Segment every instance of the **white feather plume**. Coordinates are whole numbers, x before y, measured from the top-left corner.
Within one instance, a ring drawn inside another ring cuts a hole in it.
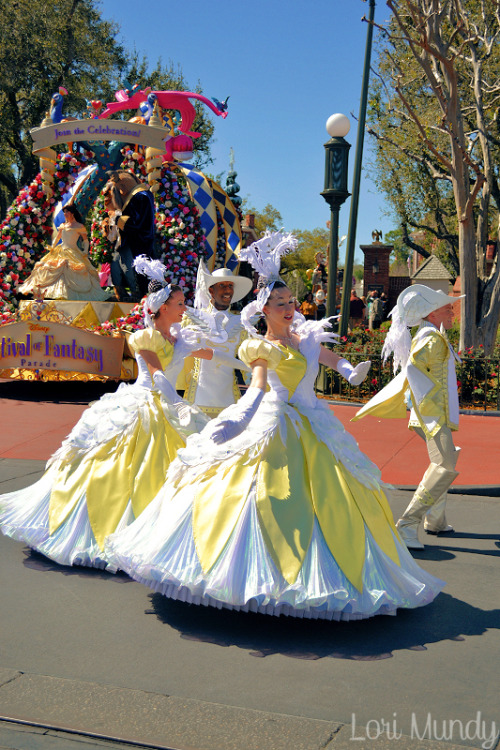
[[[262,278],[269,282],[278,280],[281,264],[281,257],[297,248],[298,244],[297,238],[290,233],[280,232],[266,232],[262,238],[254,242],[249,247],[241,249],[240,256],[241,259],[251,264],[255,271],[257,271]]]
[[[200,258],[197,275],[194,303],[194,309],[201,310],[208,308],[211,298],[206,283],[206,275],[210,274],[203,260]]]
[[[395,375],[399,369],[406,367],[411,347],[411,335],[407,323],[401,315],[400,310],[397,304],[389,314],[392,319],[392,323],[385,340],[382,350],[382,356],[384,364],[389,356],[393,353],[393,371]]]
[[[146,276],[152,280],[156,280],[165,285],[166,283],[165,278],[166,268],[161,261],[152,259],[143,254],[135,258],[133,264],[136,272]]]

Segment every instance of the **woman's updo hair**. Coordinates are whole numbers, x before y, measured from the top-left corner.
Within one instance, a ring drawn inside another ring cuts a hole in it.
[[[148,284],[148,294],[152,294],[157,292],[164,288],[167,285],[155,279],[151,279]],[[170,294],[175,293],[173,292],[183,291],[179,285],[172,284],[170,287]]]
[[[288,288],[287,284],[284,281],[280,280],[279,280],[274,283],[273,290],[283,288]]]
[[[166,284],[164,284],[159,281],[155,279],[153,279],[149,281],[148,286],[148,294],[152,294],[157,292],[164,288]]]
[[[284,281],[280,280],[279,280],[274,283],[274,284],[272,289],[269,295],[268,300],[270,299],[274,291],[281,289],[288,289],[287,285]]]

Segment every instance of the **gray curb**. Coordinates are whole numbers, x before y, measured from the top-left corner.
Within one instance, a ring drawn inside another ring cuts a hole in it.
[[[64,735],[82,740],[94,738],[104,747],[110,743],[162,750],[284,750],[352,750],[357,747],[373,750],[461,750],[470,744],[460,737],[459,728],[455,727],[448,742],[425,738],[425,725],[412,729],[413,736],[406,735],[395,726],[383,726],[378,722],[371,726],[357,726],[354,712],[352,724],[262,711],[112,686],[0,669],[0,743],[10,735],[44,731],[54,738],[54,744],[47,742],[46,747],[62,747],[55,739]],[[21,740],[10,747],[30,747]],[[498,737],[488,746],[493,750],[498,746]]]

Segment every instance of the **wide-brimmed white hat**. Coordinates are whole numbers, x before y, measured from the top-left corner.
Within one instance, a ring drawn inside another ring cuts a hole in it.
[[[211,299],[210,293],[208,291],[211,286],[221,282],[231,282],[234,286],[233,296],[231,302],[234,303],[244,298],[253,289],[253,282],[251,278],[235,275],[228,267],[220,268],[210,273],[207,268],[204,262],[200,261],[198,270],[196,286],[195,307],[203,308],[207,306]]]
[[[397,300],[397,306],[401,320],[409,327],[419,325],[423,319],[436,310],[448,304],[454,303],[466,295],[456,296],[447,295],[441,290],[436,290],[421,284],[415,284],[404,290],[399,296]]]
[[[390,313],[392,322],[382,349],[382,356],[384,363],[391,353],[393,356],[393,368],[395,373],[401,367],[405,367],[407,363],[411,346],[410,328],[421,324],[426,317],[431,313],[446,305],[456,302],[466,295],[454,296],[447,295],[441,290],[436,290],[422,284],[415,284],[404,290],[398,297],[396,305]]]
[[[324,291],[322,290],[318,290],[315,295],[315,297],[316,301],[321,302],[326,300],[326,295]]]
[[[215,270],[213,273],[206,276],[207,282],[207,288],[209,288],[215,284],[225,281],[229,281],[234,284],[234,291],[232,299],[232,302],[236,302],[240,300],[248,294],[252,290],[253,282],[250,278],[233,274],[231,270],[225,267]]]

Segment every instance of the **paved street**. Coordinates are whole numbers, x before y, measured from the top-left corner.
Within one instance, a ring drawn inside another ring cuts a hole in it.
[[[444,592],[429,607],[356,623],[320,623],[204,609],[170,601],[124,576],[79,568],[61,568],[11,539],[0,537],[0,560],[2,603],[0,614],[0,715],[61,727],[177,748],[300,748],[341,747],[340,740],[362,735],[367,723],[374,735],[382,718],[407,736],[425,726],[429,711],[440,727],[444,720],[456,719],[464,724],[480,715],[488,727],[498,720],[498,668],[500,613],[498,571],[500,552],[499,499],[454,495],[449,512],[459,532],[453,537],[426,537],[429,547],[417,557],[426,569],[448,582]],[[30,483],[42,472],[42,462],[3,460],[0,464],[3,492],[20,484],[19,471],[28,471],[23,483]],[[396,491],[392,506],[396,515],[404,507],[410,494]],[[480,747],[482,743],[460,738],[455,730],[454,744]],[[264,725],[269,736],[260,736]]]

